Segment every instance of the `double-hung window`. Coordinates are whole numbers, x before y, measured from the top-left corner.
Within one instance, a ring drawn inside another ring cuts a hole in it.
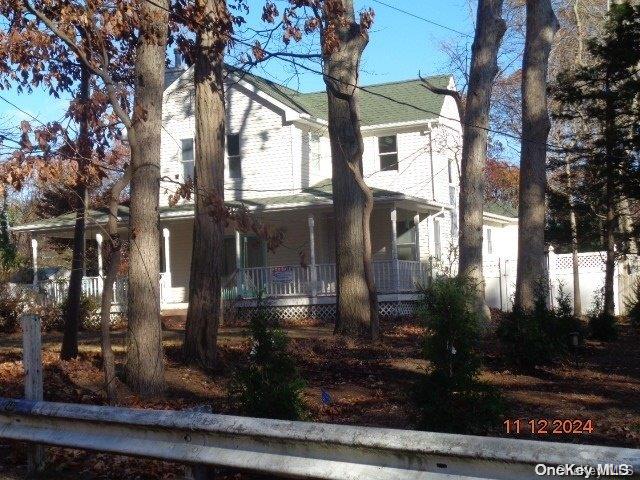
[[[192,137],[188,139],[182,139],[181,144],[181,161],[183,168],[183,181],[190,177],[193,181],[195,178],[194,149],[194,141]]]
[[[240,144],[240,134],[227,134],[227,152],[228,158],[229,178],[234,179],[238,179],[242,177],[242,160]]]
[[[386,136],[378,137],[378,143],[380,163],[380,171],[389,171],[398,170],[398,160],[397,137],[395,134],[390,136]]]

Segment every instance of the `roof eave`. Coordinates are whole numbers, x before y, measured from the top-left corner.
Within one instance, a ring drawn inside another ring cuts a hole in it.
[[[437,118],[431,118],[427,119],[423,119],[410,121],[389,123],[382,124],[368,125],[362,126],[361,129],[364,132],[370,133],[374,133],[377,131],[382,131],[390,129],[412,128],[419,127],[433,128],[433,126],[439,122]]]
[[[489,219],[507,224],[516,224],[518,223],[518,219],[517,217],[513,217],[502,215],[497,214],[485,211],[483,213],[483,217]]]

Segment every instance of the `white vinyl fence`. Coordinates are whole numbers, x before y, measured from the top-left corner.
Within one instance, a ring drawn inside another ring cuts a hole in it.
[[[510,257],[498,257],[485,260],[483,267],[486,285],[485,292],[487,303],[492,307],[508,311],[512,309],[515,290],[517,259]],[[588,252],[578,254],[580,293],[582,304],[583,312],[588,312],[592,307],[595,299],[602,296],[605,277],[605,264],[606,252]],[[571,254],[556,254],[551,251],[548,257],[551,305],[556,305],[560,287],[567,294],[573,304],[573,266]],[[616,265],[614,285],[614,292],[616,303],[616,314],[622,314],[626,313],[626,305],[632,295],[633,286],[640,276],[640,261],[636,258],[630,258],[625,261],[619,261]]]

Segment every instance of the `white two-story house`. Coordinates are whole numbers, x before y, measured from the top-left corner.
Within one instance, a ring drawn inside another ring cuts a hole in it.
[[[227,228],[224,249],[224,297],[237,300],[239,306],[250,305],[260,291],[270,298],[273,307],[308,314],[309,308],[329,313],[335,301],[335,255],[331,179],[331,159],[327,125],[327,105],[325,92],[302,93],[254,75],[229,72],[227,78],[227,155],[225,161],[225,201],[243,204],[263,222],[284,229],[284,243],[274,253],[267,250],[261,239],[235,230],[233,224]],[[366,86],[360,94],[362,125],[365,146],[363,165],[365,181],[374,190],[375,206],[371,222],[377,287],[383,305],[413,300],[419,288],[433,272],[455,270],[458,221],[459,167],[461,132],[456,106],[451,98],[433,94],[423,87],[419,79]],[[161,300],[164,309],[183,309],[187,306],[193,230],[193,205],[187,202],[171,207],[167,198],[176,190],[176,183],[194,175],[194,90],[192,69],[169,69],[164,97],[161,164],[162,176],[171,180],[161,182],[160,219],[163,238]],[[485,213],[485,255],[514,255],[517,244],[517,221],[512,211],[493,209]],[[71,236],[74,217],[68,216],[14,228],[33,234],[35,259],[38,236]],[[101,243],[100,224],[106,220],[104,213],[93,211],[87,229]],[[99,292],[102,262],[99,258],[97,277],[85,279],[88,291]],[[435,76],[429,80],[438,86],[454,88],[452,76]],[[126,230],[127,210],[122,208],[121,223]]]

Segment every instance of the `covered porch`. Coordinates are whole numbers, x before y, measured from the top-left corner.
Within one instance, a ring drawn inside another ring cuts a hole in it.
[[[279,305],[306,305],[335,303],[336,275],[333,210],[330,197],[306,193],[247,202],[249,208],[262,222],[284,229],[284,243],[274,251],[268,251],[264,242],[254,235],[241,232],[229,226],[225,233],[223,260],[223,298],[240,306],[252,306],[260,295]],[[375,282],[382,301],[397,301],[415,298],[421,287],[427,284],[439,266],[439,259],[445,255],[446,238],[442,236],[452,216],[446,207],[407,197],[395,192],[378,193],[371,221]],[[193,232],[193,207],[189,205],[161,209],[161,256],[160,299],[163,310],[179,311],[187,309]],[[87,239],[96,244],[93,272],[87,271],[83,283],[83,290],[87,296],[100,297],[104,284],[101,219],[97,217],[87,224]],[[72,234],[72,218],[64,224],[59,224],[56,230],[32,229],[32,259],[37,273],[39,237]],[[69,281],[41,282],[34,275],[33,287],[43,292],[50,301],[63,302]],[[114,309],[123,310],[127,301],[127,278],[121,277],[115,283]],[[123,235],[126,235],[127,215],[123,211],[122,222]]]

